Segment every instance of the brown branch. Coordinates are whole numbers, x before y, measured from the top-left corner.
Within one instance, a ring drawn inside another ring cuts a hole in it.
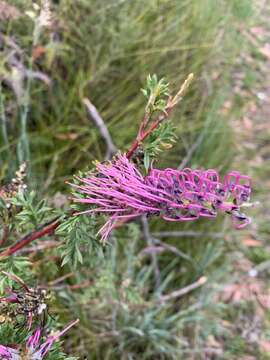
[[[40,226],[37,230],[31,232],[25,236],[13,245],[9,247],[0,253],[0,258],[6,257],[11,255],[13,254],[33,241],[46,235],[50,235],[54,233],[54,231],[60,224],[60,218],[58,217],[56,218],[55,218],[49,222]]]
[[[159,115],[156,119],[154,119],[148,129],[145,128],[150,120],[148,115],[146,114],[139,128],[139,130],[135,140],[132,144],[126,155],[128,159],[130,159],[140,144],[160,125],[160,123],[167,119],[174,108],[182,99],[185,92],[193,79],[193,74],[189,74],[189,75],[182,85],[180,89],[177,94],[173,98],[169,97],[166,107],[164,112]]]
[[[28,248],[22,249],[20,250],[20,254],[27,253],[35,254],[35,253],[39,251],[44,250],[51,248],[53,248],[59,246],[59,242],[57,241],[51,240],[53,241],[47,240],[49,241],[42,241],[42,243],[38,243],[37,245],[32,246]]]
[[[169,251],[180,257],[192,262],[192,258],[188,255],[178,249],[174,246],[161,241],[162,240],[156,239],[154,239],[154,243],[158,244],[159,245],[164,249]]]
[[[3,234],[1,239],[0,240],[0,247],[2,247],[4,245],[8,238],[10,233],[8,225],[3,225]]]
[[[165,120],[169,115],[173,108],[169,108],[171,109],[166,110],[166,113],[163,113],[158,116],[153,122],[147,131],[142,131],[144,130],[140,129],[141,134],[138,134],[138,135],[135,140],[131,146],[131,147],[127,153],[127,158],[130,159],[135,151],[142,142],[159,126],[161,122]]]
[[[69,289],[74,290],[86,288],[93,284],[94,283],[90,280],[86,280],[81,283],[72,285],[70,285],[68,287]]]
[[[160,296],[160,301],[163,302],[177,298],[181,297],[185,295],[191,291],[203,285],[207,282],[207,277],[203,276],[202,276],[195,282],[185,287],[175,291],[167,295]]]
[[[48,285],[50,286],[54,286],[59,283],[62,282],[67,279],[75,275],[73,274],[75,273],[71,272],[69,273],[68,273],[54,280],[49,282]]]

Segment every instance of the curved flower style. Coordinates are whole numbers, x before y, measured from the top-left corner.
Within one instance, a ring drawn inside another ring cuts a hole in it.
[[[55,341],[56,341],[63,335],[72,327],[80,321],[77,319],[68,325],[60,332],[55,333],[54,335],[49,336],[45,342],[41,344],[41,329],[36,329],[34,333],[28,339],[26,345],[24,349],[13,348],[6,346],[0,345],[0,360],[20,360],[25,358],[33,360],[40,360],[44,359],[47,354],[50,350]]]
[[[216,217],[218,210],[230,214],[236,228],[241,228],[250,223],[250,219],[240,212],[240,206],[249,200],[251,190],[249,177],[242,175],[235,171],[228,173],[222,182],[216,170],[194,170],[187,168],[182,170],[168,169],[162,170],[152,169],[148,176],[143,176],[134,165],[129,161],[125,155],[118,154],[111,162],[97,164],[95,173],[91,173],[85,178],[76,178],[83,184],[73,185],[84,197],[76,197],[73,201],[94,205],[95,207],[80,213],[105,213],[112,215],[99,232],[105,242],[116,221],[124,219],[130,219],[143,215],[152,216],[156,215],[167,221],[192,221],[202,217]]]

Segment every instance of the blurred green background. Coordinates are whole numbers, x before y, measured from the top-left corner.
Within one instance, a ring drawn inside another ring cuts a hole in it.
[[[173,92],[177,90],[189,73],[194,73],[195,78],[184,99],[171,116],[177,130],[177,141],[173,148],[161,154],[157,167],[177,167],[181,164],[191,167],[214,168],[224,173],[229,169],[238,169],[255,177],[255,198],[261,200],[266,196],[261,192],[268,176],[266,168],[254,166],[254,157],[267,141],[267,129],[260,130],[258,138],[251,138],[248,129],[253,104],[254,117],[260,117],[260,100],[257,96],[266,73],[264,54],[260,50],[268,35],[266,15],[270,11],[263,1],[237,0],[56,0],[51,2],[51,22],[37,34],[35,22],[40,9],[30,1],[0,1],[0,71],[1,89],[0,113],[1,117],[0,176],[4,183],[13,176],[21,161],[26,160],[29,168],[29,187],[37,191],[38,198],[47,197],[54,207],[70,194],[66,183],[76,171],[88,169],[94,159],[103,160],[106,147],[83,102],[86,97],[95,105],[105,122],[116,146],[123,151],[127,149],[135,136],[144,113],[145,100],[140,90],[145,84],[148,73],[167,79]],[[210,221],[204,219],[188,225],[151,221],[148,227],[156,240],[149,244],[144,238],[146,230],[140,222],[132,223],[117,231],[112,244],[107,248],[103,257],[90,255],[75,272],[71,265],[60,266],[61,262],[47,261],[56,254],[48,251],[33,272],[45,283],[72,271],[74,275],[66,281],[69,286],[57,292],[56,310],[64,320],[70,314],[81,318],[80,328],[71,333],[65,349],[81,359],[268,359],[270,344],[267,311],[258,303],[258,296],[266,296],[265,291],[268,266],[255,279],[248,274],[255,267],[270,260],[270,254],[266,246],[269,230],[262,211],[251,209],[252,216],[260,218],[250,229],[237,233],[226,218]],[[184,296],[162,303],[157,300],[161,293],[169,293],[197,281],[202,276],[207,276],[207,283]],[[256,280],[257,291],[250,290],[249,282]],[[156,280],[157,268],[161,283],[157,287]],[[253,246],[246,240],[262,241]],[[87,284],[77,290],[75,284]],[[241,288],[241,283],[248,284],[246,289]],[[263,131],[266,139],[261,139]]]

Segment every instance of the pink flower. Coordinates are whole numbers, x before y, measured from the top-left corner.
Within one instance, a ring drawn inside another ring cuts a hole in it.
[[[28,338],[25,349],[25,356],[27,356],[27,359],[40,360],[44,359],[47,354],[50,350],[55,341],[56,341],[63,335],[72,327],[80,321],[77,319],[65,327],[62,331],[58,332],[53,335],[49,336],[45,342],[41,344],[41,331],[39,328],[35,330],[33,334]],[[0,345],[0,360],[18,360],[22,359],[21,354],[23,353],[19,349],[6,346]]]
[[[12,359],[12,352],[10,351],[17,351],[11,348],[5,347],[7,346],[0,345],[0,359]]]
[[[168,169],[162,170],[152,169],[148,176],[143,176],[134,165],[129,161],[125,155],[118,154],[116,158],[108,163],[99,163],[96,167],[97,171],[84,178],[77,177],[81,184],[73,186],[84,196],[78,195],[74,201],[91,205],[91,208],[79,213],[104,213],[111,216],[99,232],[102,236],[102,240],[106,241],[116,221],[124,219],[131,219],[142,215],[153,216],[158,216],[167,221],[192,221],[202,217],[217,217],[218,210],[230,214],[236,228],[241,228],[247,225],[251,220],[240,212],[240,206],[249,200],[251,190],[250,183],[250,178],[235,171],[229,173],[221,180],[216,170],[194,170],[187,168],[182,170]]]

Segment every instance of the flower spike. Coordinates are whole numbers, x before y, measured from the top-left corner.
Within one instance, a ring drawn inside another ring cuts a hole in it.
[[[249,200],[251,189],[251,183],[250,178],[235,171],[228,173],[222,181],[217,171],[212,169],[206,170],[195,170],[187,168],[182,170],[170,169],[161,170],[153,168],[147,176],[143,176],[132,162],[124,155],[119,154],[110,162],[96,164],[96,173],[91,173],[86,177],[78,177],[80,184],[72,184],[83,197],[79,196],[73,199],[76,202],[89,204],[91,208],[76,214],[89,213],[103,213],[111,216],[99,232],[103,241],[107,239],[116,222],[120,220],[128,220],[142,215],[151,216],[157,216],[168,221],[192,221],[202,217],[212,218],[217,216],[218,211],[229,213],[236,228],[241,228],[250,223],[250,219],[240,212],[240,206]]]

